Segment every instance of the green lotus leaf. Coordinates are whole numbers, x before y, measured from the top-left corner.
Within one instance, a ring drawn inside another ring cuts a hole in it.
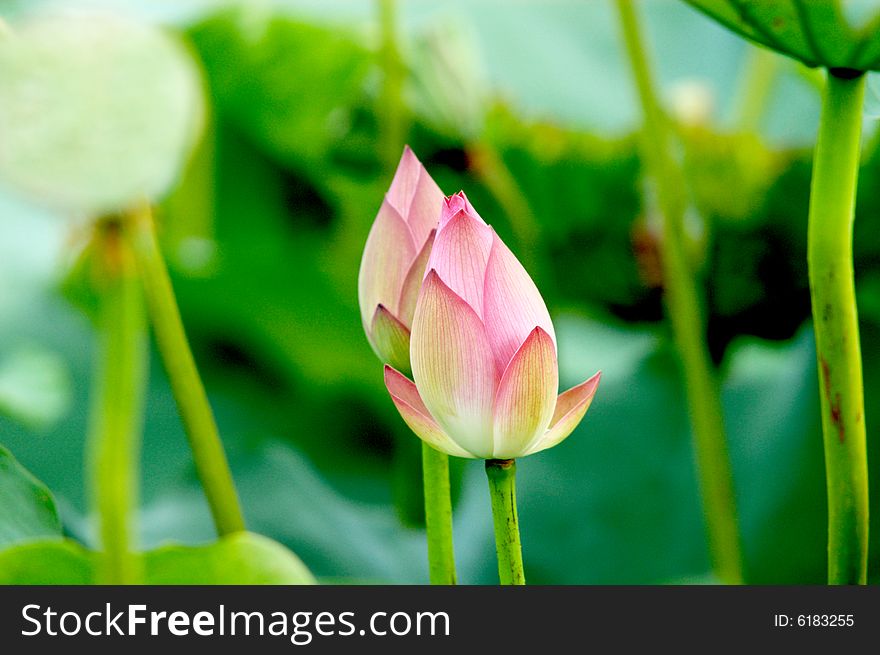
[[[54,499],[46,486],[38,480],[18,462],[6,448],[0,445],[0,550],[12,544],[50,537],[56,538],[61,536],[61,526]]]
[[[691,5],[747,39],[797,59],[809,66],[855,70],[859,71],[880,70],[880,0],[684,0]]]

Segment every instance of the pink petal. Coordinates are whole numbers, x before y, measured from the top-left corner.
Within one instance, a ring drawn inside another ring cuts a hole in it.
[[[498,368],[503,371],[514,354],[536,326],[543,328],[555,345],[555,332],[545,304],[536,286],[524,268],[493,230],[491,251],[486,270],[482,315]]]
[[[423,283],[413,320],[410,355],[415,383],[427,409],[449,437],[461,447],[479,457],[490,457],[492,452],[492,420],[494,399],[498,381],[493,359],[482,323],[473,309],[444,283],[435,271],[430,270]]]
[[[405,325],[411,325],[419,292],[435,238],[436,230],[431,230],[420,252],[411,265],[404,281],[398,305],[398,316]]]
[[[568,437],[581,421],[591,404],[600,380],[601,372],[598,372],[588,380],[562,393],[558,398],[549,430],[531,447],[526,454],[533,454],[549,448],[555,446]]]
[[[358,282],[358,295],[362,319],[365,331],[369,332],[373,316],[377,306],[382,303],[391,313],[396,314],[399,296],[407,272],[416,253],[409,229],[398,212],[385,198],[367,239],[361,263]]]
[[[417,185],[406,215],[406,219],[416,244],[424,243],[431,231],[437,229],[444,201],[444,195],[439,187],[424,168],[422,168]]]
[[[558,372],[555,346],[549,335],[541,327],[536,327],[530,334],[511,360],[501,379],[496,398],[494,412],[494,458],[507,459],[519,457],[528,450],[528,446],[545,433],[554,413],[558,388]]]
[[[468,212],[463,210],[451,217],[436,235],[427,269],[433,269],[450,289],[467,303],[480,318],[482,316],[484,281],[487,264],[492,245],[492,232],[490,228]]]
[[[424,441],[436,449],[453,456],[472,458],[475,456],[460,447],[447,436],[429,413],[422,400],[414,383],[390,366],[386,365],[384,369],[385,384],[398,411],[411,430]]]
[[[387,193],[387,199],[405,220],[417,187],[423,166],[409,146],[405,146],[402,155],[391,184]]]
[[[399,369],[408,371],[410,367],[409,360],[410,330],[381,304],[377,308],[371,323],[371,328],[368,333],[369,340],[380,360],[389,364]]]
[[[398,211],[410,228],[414,242],[417,246],[424,243],[430,231],[437,227],[444,201],[444,194],[409,147],[405,146],[400,162],[387,195],[389,201]]]

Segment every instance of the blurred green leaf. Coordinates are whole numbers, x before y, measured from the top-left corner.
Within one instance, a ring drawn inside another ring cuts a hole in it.
[[[284,547],[268,538],[252,533],[241,533],[223,537],[215,543],[203,546],[164,546],[146,554],[145,559],[146,577],[148,584],[175,584],[198,585],[231,584],[237,585],[272,584],[315,584],[315,579],[298,557]]]
[[[219,109],[271,153],[320,186],[322,169],[333,152],[341,146],[350,129],[353,105],[364,90],[365,77],[370,65],[368,51],[360,45],[344,30],[319,27],[281,16],[260,16],[242,10],[219,14],[194,26],[189,33],[203,61],[210,80],[210,88]]]
[[[93,567],[92,554],[74,540],[39,541],[23,544],[0,550],[0,584],[7,585],[84,585],[93,583]]]
[[[61,537],[61,526],[52,496],[47,488],[24,468],[5,447],[0,446],[0,548],[19,542],[51,536]]]
[[[146,583],[160,585],[240,585],[263,584],[286,585],[314,584],[315,580],[296,555],[277,543],[265,537],[246,532],[227,536],[211,544],[199,546],[167,545],[144,554]],[[73,540],[29,543],[0,551],[0,584],[92,584],[94,577],[94,564],[95,554],[74,541]]]

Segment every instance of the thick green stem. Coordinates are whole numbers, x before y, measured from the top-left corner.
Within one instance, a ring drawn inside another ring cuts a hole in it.
[[[663,234],[661,249],[666,307],[684,376],[710,552],[716,574],[723,583],[736,584],[742,583],[741,545],[737,522],[735,496],[724,428],[720,393],[706,345],[704,321],[693,271],[688,261],[685,246],[684,216],[687,204],[681,170],[671,153],[670,130],[658,100],[637,17],[630,0],[617,0],[624,37],[644,116],[644,155],[648,171],[654,180],[663,221]]]
[[[505,585],[525,585],[525,580],[516,503],[515,478],[516,467],[515,460],[486,460],[486,469],[491,499],[500,584]]]
[[[380,120],[380,142],[383,158],[389,170],[393,171],[396,167],[406,138],[408,117],[403,98],[403,89],[406,71],[400,52],[397,36],[397,9],[396,0],[377,0],[380,20],[381,42],[381,64],[384,76],[379,114]]]
[[[829,525],[828,530],[828,579],[830,584],[865,584],[868,547],[868,482],[861,357],[853,272],[852,245],[855,196],[858,172],[862,115],[865,87],[865,75],[851,71],[831,71],[827,80],[815,153],[809,212],[808,247],[809,273],[819,374],[826,469]]]
[[[222,535],[244,530],[244,521],[230,469],[210,406],[187,340],[167,269],[157,241],[152,215],[148,207],[132,216],[133,243],[136,260],[146,295],[149,313],[156,340],[191,448],[197,471],[202,482],[218,533]]]
[[[147,371],[146,328],[142,293],[132,254],[120,233],[123,228],[117,222],[108,220],[97,225],[95,257],[101,288],[100,298],[98,363],[90,428],[88,472],[98,519],[101,551],[95,582],[101,584],[140,584],[143,575],[141,558],[133,551],[134,519],[138,506],[138,467],[143,415],[143,401]]]
[[[453,542],[453,529],[449,466],[449,456],[422,442],[422,461],[424,484],[425,515],[430,579],[431,584],[456,585],[456,575]]]

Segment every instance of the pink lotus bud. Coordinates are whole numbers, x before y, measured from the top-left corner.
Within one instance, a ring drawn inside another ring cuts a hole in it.
[[[372,347],[380,359],[404,371],[409,371],[410,330],[418,295],[445,196],[407,145],[404,151],[392,182],[372,227],[365,246],[359,274],[359,301],[364,329]]]
[[[410,354],[414,383],[388,365],[385,369],[385,383],[402,417],[416,434],[438,450],[463,458],[508,459],[535,453],[560,443],[575,429],[588,409],[599,382],[600,373],[558,396],[558,369],[554,329],[542,297],[523,266],[469,203],[463,192],[446,199],[413,317]]]

